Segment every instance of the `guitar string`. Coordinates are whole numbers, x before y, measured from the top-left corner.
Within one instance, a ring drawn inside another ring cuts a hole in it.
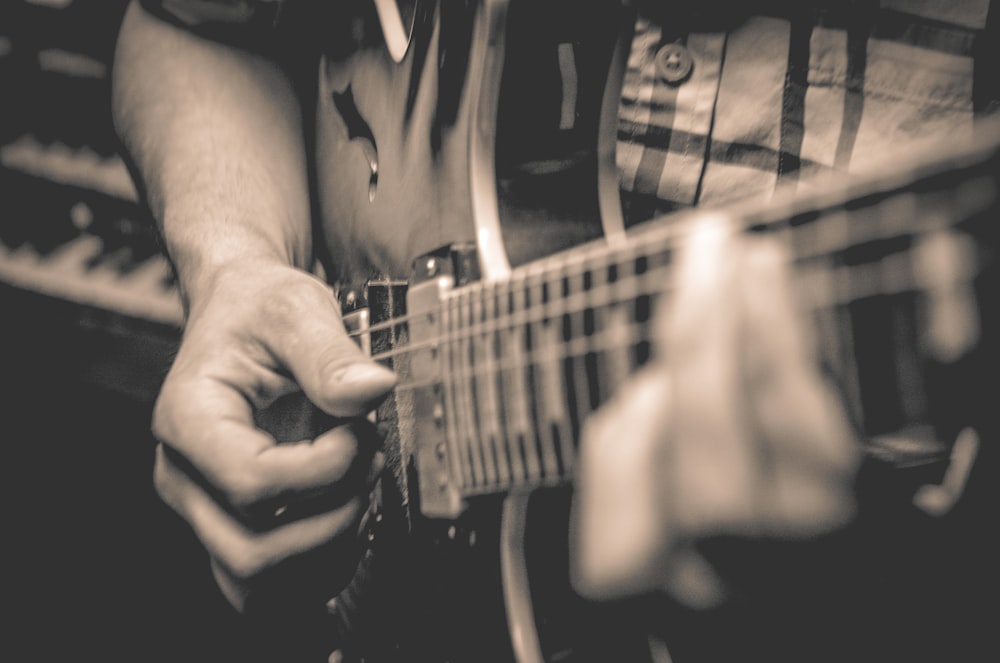
[[[499,487],[535,484],[547,481],[557,482],[566,476],[576,454],[570,446],[559,452],[562,459],[559,467],[547,466],[544,476],[527,468],[529,460],[538,460],[537,453],[552,452],[552,442],[542,440],[540,436],[554,423],[570,423],[565,418],[559,421],[536,416],[521,433],[528,440],[539,440],[524,450],[511,443],[510,436],[487,436],[491,449],[501,459],[498,449],[505,452],[504,457],[511,464],[510,480],[504,476],[472,474],[477,461],[472,455],[474,450],[484,454],[487,450],[476,446],[471,439],[465,441],[468,465],[458,458],[463,478],[460,489],[463,493],[471,494]],[[525,362],[502,362],[496,375],[487,375],[488,379],[504,381],[504,373],[518,374],[521,379],[535,384],[527,372],[527,368],[541,368],[544,363],[559,362],[567,358],[580,359],[588,353],[625,348],[631,349],[637,339],[647,340],[646,328],[634,323],[629,326],[632,335],[623,346],[620,334],[596,334],[591,337],[574,339],[575,349],[565,345],[558,349],[549,346],[533,350],[524,350]],[[467,387],[489,371],[470,369],[464,367],[460,370],[450,373],[447,379],[416,381],[402,385],[402,389],[430,388],[436,385],[443,385],[468,397]],[[499,400],[487,403],[488,411],[495,413]],[[455,439],[450,437],[447,448],[455,455]],[[556,370],[561,382],[562,370],[557,365]],[[610,335],[612,342],[603,342]]]
[[[517,444],[495,427],[481,436],[482,427],[497,423],[498,407],[505,394],[491,392],[479,399],[473,391],[480,384],[504,383],[504,373],[518,374],[520,380],[535,382],[527,371],[538,367],[540,374],[558,369],[559,362],[613,349],[630,351],[635,343],[648,340],[649,323],[631,323],[536,348],[522,348],[520,363],[496,357],[497,363],[478,368],[471,366],[477,351],[492,359],[501,331],[526,328],[525,336],[514,341],[526,343],[533,324],[547,328],[557,323],[557,317],[638,299],[645,294],[668,294],[670,282],[669,265],[594,285],[593,279],[603,279],[612,266],[622,271],[638,259],[662,259],[669,249],[661,248],[661,253],[629,251],[627,262],[601,248],[597,252],[529,271],[517,280],[503,284],[484,283],[445,293],[439,311],[420,313],[455,318],[464,326],[432,340],[378,354],[381,360],[444,344],[452,360],[457,353],[461,365],[443,378],[404,382],[396,389],[442,386],[463,399],[461,415],[475,430],[461,428],[481,442],[475,445],[469,435],[448,438],[448,452],[462,492],[468,493],[499,487],[551,481],[554,475],[562,476],[574,453],[571,447],[560,451],[561,464],[548,458],[556,453],[553,440],[540,438],[552,421],[536,413],[517,439],[532,439],[531,445]],[[909,248],[862,265],[834,265],[834,270],[813,268],[813,278],[804,280],[825,295],[826,302],[818,303],[813,291],[813,310],[878,294],[893,294],[919,286]],[[868,212],[876,215],[875,232],[847,234],[853,245],[888,236],[887,227],[896,219],[908,219],[917,199],[909,195],[906,201],[893,200],[893,215],[887,219],[883,209]],[[543,298],[541,288],[572,289],[572,284],[590,279],[592,284],[561,299]],[[788,224],[779,226],[777,234],[790,244],[804,234]],[[810,245],[815,253],[823,249],[815,231],[827,231],[820,237],[831,238],[829,227],[803,226],[813,230]],[[581,391],[573,396],[578,415],[591,405]],[[962,219],[939,217],[929,228],[946,228]],[[911,240],[921,235],[911,227],[900,236]],[[841,211],[835,216],[846,229],[849,216]],[[857,286],[859,273],[869,276],[859,281],[868,285],[864,293]],[[386,321],[385,328],[396,330],[400,319]],[[588,272],[569,273],[574,266],[588,266]],[[967,271],[960,275],[970,281],[974,275]],[[659,288],[647,287],[654,278]],[[586,380],[594,378],[588,366]],[[849,338],[838,349],[850,346]],[[800,251],[799,262],[806,262]],[[531,303],[537,296],[541,304]]]
[[[647,293],[630,292],[623,298],[615,300],[616,291],[636,283],[643,284],[649,273],[604,284],[574,293],[561,301],[561,307],[551,300],[536,304],[527,305],[533,290],[545,284],[556,285],[549,282],[555,273],[561,280],[566,278],[583,279],[583,274],[566,275],[571,262],[556,265],[556,269],[528,274],[517,282],[505,284],[477,284],[473,287],[447,293],[442,299],[441,316],[455,315],[471,322],[464,329],[452,331],[431,344],[447,343],[447,350],[454,355],[457,351],[461,360],[461,369],[450,372],[444,380],[413,381],[400,385],[396,389],[411,389],[445,384],[454,394],[457,390],[466,398],[475,398],[470,391],[482,375],[486,375],[490,384],[497,380],[503,381],[504,371],[526,373],[528,368],[541,366],[541,361],[554,362],[585,356],[590,353],[623,348],[630,348],[638,341],[647,341],[650,327],[649,323],[627,323],[628,338],[622,339],[624,331],[622,326],[538,348],[522,348],[524,360],[516,363],[497,356],[496,365],[477,369],[469,364],[475,354],[477,344],[482,343],[480,350],[492,358],[496,348],[494,344],[502,330],[522,328],[524,324],[548,326],[545,321],[551,317],[571,313],[579,314],[587,309],[613,303],[622,304],[645,294],[663,293],[663,288]],[[543,474],[528,467],[530,460],[539,461],[535,453],[540,449],[522,449],[517,459],[509,455],[512,451],[510,437],[493,433],[487,435],[492,449],[485,449],[482,444],[475,445],[467,444],[468,458],[455,457],[454,439],[449,436],[448,445],[454,466],[456,459],[459,467],[451,471],[461,473],[459,490],[465,494],[488,491],[494,488],[558,481],[565,478],[565,472],[548,465]],[[872,264],[838,267],[834,274],[820,270],[825,277],[827,290],[833,286],[835,293],[828,301],[840,303],[855,301],[859,298],[851,289],[852,279],[857,282],[856,273],[859,268],[880,273],[891,272],[897,282],[892,289],[882,285],[868,289],[867,297],[876,294],[897,294],[900,290],[914,288],[908,284],[917,281],[906,267],[913,267],[908,249],[903,255],[891,254]],[[499,462],[502,450],[507,450],[511,471],[511,479],[489,469],[483,461],[493,453]],[[502,309],[500,297],[516,303],[524,297],[526,306],[520,311],[510,310],[504,319],[490,319],[490,311]],[[615,264],[620,268],[625,264],[612,263],[606,252],[602,251],[600,257],[602,264],[592,268],[590,278],[599,277],[599,270]],[[486,396],[486,421],[497,412],[498,398]],[[414,344],[407,348],[380,354],[381,358],[414,352],[419,348]],[[536,417],[531,426],[535,433],[540,434],[548,422]],[[482,418],[482,404],[480,400],[480,412],[467,414],[479,428]],[[400,323],[399,319],[387,321],[386,327],[393,328]],[[586,305],[583,309],[571,307],[579,299]],[[523,477],[513,478],[515,464]],[[851,238],[856,245],[862,242],[855,233]],[[883,231],[877,236],[885,237],[884,223],[878,223]],[[669,271],[668,267],[651,272],[657,274]],[[583,257],[572,262],[586,263],[589,258]],[[488,300],[483,299],[487,289],[492,289]],[[895,269],[886,268],[887,262],[895,263]],[[867,282],[882,284],[883,279],[875,279]],[[908,214],[898,214],[896,218],[907,218]],[[911,227],[908,237],[916,236]],[[936,227],[949,227],[946,222]],[[778,230],[794,228],[786,225]],[[479,453],[476,457],[471,446]],[[405,316],[411,320],[417,316]],[[795,233],[783,232],[787,236]],[[553,309],[563,309],[554,313]],[[531,382],[531,377],[523,376]],[[543,444],[543,450],[549,447]]]
[[[495,394],[478,400],[468,391],[472,385],[503,382],[505,374],[517,375],[519,379],[538,384],[526,372],[534,368],[539,374],[556,370],[560,384],[565,380],[561,366],[551,366],[567,359],[580,360],[590,353],[601,353],[613,350],[631,351],[638,343],[649,340],[650,324],[631,322],[622,327],[608,329],[552,345],[533,348],[521,348],[521,362],[495,356],[492,366],[471,367],[466,358],[468,349],[475,353],[477,344],[485,355],[493,357],[494,351],[492,332],[484,332],[481,339],[465,335],[462,339],[469,345],[452,349],[461,359],[460,366],[442,377],[406,382],[396,386],[397,390],[410,390],[440,386],[461,397],[461,403],[455,402],[455,408],[461,407],[463,420],[468,423],[476,422],[476,431],[470,432],[460,451],[455,439],[448,439],[448,448],[453,457],[457,452],[462,481],[459,489],[467,493],[509,486],[536,484],[540,481],[557,481],[565,476],[575,456],[572,448],[562,448],[559,453],[561,461],[557,463],[545,458],[555,453],[554,441],[541,439],[548,426],[563,421],[535,416],[520,433],[524,438],[534,441],[529,448],[521,449],[511,443],[511,437],[498,431],[489,431],[482,435],[477,431],[485,425],[488,429],[498,411],[499,402],[511,398]],[[483,458],[489,458],[505,470],[495,470],[484,463]],[[482,440],[477,444],[472,444],[471,439]],[[606,383],[609,390],[617,385]],[[533,466],[540,464],[544,472]],[[478,408],[473,407],[472,400],[477,402]]]
[[[628,338],[622,338],[626,331],[621,326],[535,349],[523,348],[524,361],[514,362],[498,357],[495,366],[488,365],[479,369],[468,366],[477,348],[492,361],[499,331],[533,324],[545,326],[560,323],[543,314],[557,308],[575,313],[605,303],[623,303],[638,296],[634,289],[624,299],[604,298],[604,302],[597,301],[594,296],[621,289],[623,282],[616,280],[555,302],[549,301],[522,310],[504,320],[490,320],[490,311],[499,309],[501,296],[524,295],[540,285],[526,279],[508,291],[506,286],[487,285],[476,290],[466,290],[461,297],[449,298],[441,315],[456,314],[460,320],[469,319],[471,324],[449,340],[465,343],[457,351],[461,359],[461,367],[448,373],[444,379],[405,383],[398,388],[412,389],[442,384],[476,402],[478,412],[468,412],[467,416],[479,429],[493,422],[503,397],[492,393],[479,400],[469,391],[474,385],[504,383],[504,372],[519,373],[524,380],[535,382],[527,373],[528,368],[542,368],[542,362],[555,363],[613,349],[631,349],[637,342],[648,340],[649,324],[627,323]],[[521,434],[534,442],[529,449],[515,447],[510,437],[492,429],[483,436],[473,435],[480,443],[467,440],[467,459],[457,456],[460,476],[458,489],[465,495],[520,485],[537,485],[541,483],[558,483],[568,477],[567,468],[574,453],[572,449],[560,451],[561,462],[554,461],[555,444],[550,438],[542,439],[549,426],[559,422],[537,416]],[[869,294],[894,294],[909,288],[910,281],[898,278],[898,274],[908,274],[912,263],[908,251],[901,255],[890,255],[872,264],[845,268],[848,286],[859,267],[897,275],[896,287],[869,288]],[[576,300],[583,300],[586,309],[574,309],[569,305]],[[488,288],[494,289],[488,300],[476,299]],[[859,298],[855,293],[847,292],[847,296],[838,299],[849,302]],[[454,439],[449,439],[448,444],[454,462]],[[640,282],[651,273],[645,273],[630,280]],[[662,267],[653,274],[669,271]],[[485,318],[485,324],[474,321]],[[897,263],[893,269],[887,262]],[[874,279],[877,284],[886,279]]]
[[[499,358],[496,365],[500,371],[539,366],[542,362],[584,356],[591,352],[604,352],[632,347],[638,343],[653,340],[649,332],[654,324],[650,322],[629,322],[624,325],[569,339],[561,339],[556,346],[547,346],[543,348],[521,348],[521,352],[528,358],[524,361],[518,362],[508,359]],[[448,339],[452,343],[458,338],[464,341],[480,342],[502,331],[514,329],[523,329],[523,325],[513,324],[504,326],[483,327],[479,334],[464,334]],[[375,361],[386,361],[393,357],[415,353],[422,349],[435,348],[446,343],[424,342],[381,353],[372,357]],[[877,288],[865,296],[898,295],[912,291],[907,288]],[[398,384],[397,389],[418,388],[433,384],[439,380]],[[562,320],[550,320],[546,318],[523,320],[528,324],[545,326],[546,322],[558,325],[562,324]],[[487,374],[484,369],[472,368],[467,371],[470,376]],[[840,301],[836,306],[846,306],[858,299]],[[584,309],[577,309],[574,314],[581,314]],[[835,307],[825,307],[819,310],[827,310]]]
[[[666,267],[646,272],[642,275],[593,287],[544,304],[534,305],[481,322],[471,324],[439,334],[433,338],[409,343],[370,356],[377,361],[389,359],[479,336],[517,330],[525,326],[616,305],[628,305],[642,297],[666,296],[670,294],[669,284],[650,286],[657,276],[670,270]],[[870,264],[800,270],[796,282],[799,310],[804,313],[814,313],[840,308],[867,298],[897,295],[908,292],[924,292],[930,289],[914,276],[910,265],[912,259],[908,252],[893,254]],[[969,283],[982,269],[972,265],[962,278]],[[617,292],[638,282],[641,287]]]
[[[492,356],[495,351],[493,344],[497,330],[503,327],[479,325],[480,333],[475,335],[463,334],[461,340],[468,344],[456,350],[462,360],[461,367],[443,378],[407,382],[396,387],[401,390],[424,388],[442,385],[463,396],[465,406],[470,407],[468,399],[478,400],[479,413],[469,411],[464,414],[466,419],[489,423],[496,414],[499,400],[496,396],[485,398],[485,402],[473,398],[468,389],[486,378],[484,385],[503,378],[504,373],[518,373],[531,382],[525,373],[530,367],[544,374],[549,363],[548,371],[557,370],[562,380],[560,368],[550,366],[566,359],[580,359],[591,353],[601,353],[610,350],[632,350],[638,342],[649,340],[650,324],[635,322],[550,345],[534,348],[522,348],[522,361],[512,361],[497,357],[494,366],[470,368],[465,356],[468,351],[476,352],[476,346],[487,355]],[[512,469],[522,461],[527,463],[527,479],[533,482],[539,477],[563,473],[560,467],[566,467],[572,455],[572,450],[560,450],[561,463],[545,460],[547,456],[555,454],[553,441],[539,439],[535,447],[519,454],[520,458],[513,458],[509,437],[495,432],[488,436],[491,448],[487,450],[475,447],[479,457],[468,456],[472,474],[462,484],[486,490],[489,486],[516,485],[516,480],[507,481],[506,474],[496,472],[482,463],[483,456],[498,461],[506,459]],[[535,418],[542,426],[531,424],[530,429],[522,432],[532,439],[546,431],[546,426],[559,422],[549,419]],[[467,309],[468,317],[475,319],[471,301],[457,304]],[[545,467],[544,474],[529,466],[543,461]],[[883,294],[900,291],[880,287],[875,290]],[[533,319],[534,324],[545,326],[545,319]],[[522,312],[519,318],[523,322],[532,318]],[[615,384],[607,384],[608,388],[614,388]]]
[[[817,229],[823,219],[836,219],[842,227],[850,224],[848,214],[856,214],[858,210],[837,210],[806,224],[791,226],[787,224],[770,230],[783,237],[785,242],[813,247],[812,251],[798,250],[794,261],[798,263],[835,256],[869,242],[917,237],[935,230],[957,225],[963,220],[985,209],[992,201],[992,195],[982,195],[985,187],[978,187],[979,195],[966,197],[961,214],[956,214],[950,219],[934,214],[917,215],[913,206],[915,195],[894,197],[880,204],[895,206],[892,215],[881,215],[880,219],[889,218],[892,227],[887,229],[885,222],[866,225],[851,224],[869,230],[865,231],[849,230],[839,234]],[[673,247],[668,244],[671,234],[653,250],[635,244],[609,252],[604,246],[598,246],[588,254],[584,252],[562,262],[548,264],[543,260],[538,268],[501,285],[493,282],[475,283],[444,293],[442,304],[451,299],[481,295],[488,287],[498,291],[490,297],[506,294],[519,293],[534,280],[548,285],[581,275],[567,273],[574,263],[594,263],[586,270],[592,274],[615,267],[620,268],[640,259],[666,255]],[[419,314],[406,314],[350,332],[349,336],[356,337],[380,331],[393,329],[415,319],[416,315],[425,316],[433,312],[423,312]],[[810,234],[809,241],[796,243],[788,237],[794,234]],[[917,216],[926,220],[915,228],[912,219]],[[886,230],[906,231],[888,235]],[[612,301],[600,301],[598,305],[616,303]],[[849,236],[849,242],[842,238],[845,234]],[[831,242],[831,237],[836,237],[838,241]],[[655,294],[650,291],[639,294]],[[624,258],[619,255],[624,253],[628,256]]]

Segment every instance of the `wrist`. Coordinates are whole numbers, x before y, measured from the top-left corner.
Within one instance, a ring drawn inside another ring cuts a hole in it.
[[[189,254],[175,263],[179,288],[185,312],[189,318],[206,303],[215,299],[251,296],[260,278],[271,278],[278,273],[286,273],[300,269],[288,257],[271,251],[249,249],[240,254],[220,253],[193,256]]]
[[[277,268],[293,268],[308,270],[312,261],[309,239],[296,240],[270,234],[248,224],[228,223],[223,219],[214,218],[213,223],[172,223],[168,214],[162,226],[166,251],[173,264],[186,314],[200,301],[207,298],[215,288],[218,281],[229,274],[244,274],[243,278]],[[273,224],[294,236],[303,233],[292,233],[290,225]]]

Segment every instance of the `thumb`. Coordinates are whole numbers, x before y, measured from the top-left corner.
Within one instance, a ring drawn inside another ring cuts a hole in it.
[[[370,411],[394,386],[396,378],[392,371],[369,358],[347,333],[339,312],[339,304],[328,290],[327,296],[311,308],[308,314],[284,330],[271,346],[280,363],[287,368],[310,401],[329,414],[340,417],[360,416]]]

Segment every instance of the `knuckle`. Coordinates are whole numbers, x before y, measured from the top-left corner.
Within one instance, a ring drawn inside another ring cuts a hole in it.
[[[237,471],[232,471],[223,478],[220,488],[227,502],[238,511],[245,512],[252,510],[265,496],[265,491],[260,480],[253,471],[244,468]]]
[[[163,448],[161,443],[157,448],[153,471],[153,483],[154,489],[161,500],[171,506],[174,506],[175,498],[173,487],[173,483],[170,478],[169,469],[166,461],[163,455]]]
[[[151,420],[151,432],[158,441],[164,442],[173,438],[176,402],[175,393],[169,383],[165,383],[154,404]]]
[[[360,353],[353,344],[343,343],[336,338],[331,336],[329,344],[319,350],[316,357],[316,367],[319,375],[333,375],[339,370],[358,360]]]
[[[179,361],[175,360],[161,386],[153,407],[151,417],[151,431],[158,440],[175,446],[185,429],[185,422],[197,411],[198,400],[192,398],[192,394],[198,391],[198,377],[187,367],[181,366]]]
[[[334,443],[331,448],[329,464],[331,477],[337,480],[344,478],[355,464],[360,452],[361,443],[357,434],[350,425],[339,428],[333,439]]]
[[[222,561],[232,574],[240,581],[249,581],[263,573],[269,566],[268,558],[256,543],[252,542],[247,545],[242,545],[232,550],[228,550],[220,555]]]
[[[333,303],[332,295],[324,284],[318,280],[309,276],[296,274],[294,279],[285,279],[280,282],[274,283],[274,292],[260,299],[262,312],[267,320],[280,321],[292,321],[300,319],[322,307],[330,307]]]

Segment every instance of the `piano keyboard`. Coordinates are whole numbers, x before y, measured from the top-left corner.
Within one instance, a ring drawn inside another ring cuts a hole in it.
[[[125,168],[118,157],[102,157],[87,149],[72,150],[60,144],[46,146],[26,135],[0,149],[0,184],[7,193],[0,230],[0,281],[14,287],[130,318],[179,328],[184,317],[170,266],[159,248],[153,225],[140,205]]]
[[[110,314],[114,318],[153,323],[174,337],[182,322],[182,310],[169,263],[160,249],[152,223],[117,152],[117,143],[111,120],[109,75],[117,29],[127,0],[85,3],[66,0],[3,0],[0,8],[0,140],[0,285]]]

